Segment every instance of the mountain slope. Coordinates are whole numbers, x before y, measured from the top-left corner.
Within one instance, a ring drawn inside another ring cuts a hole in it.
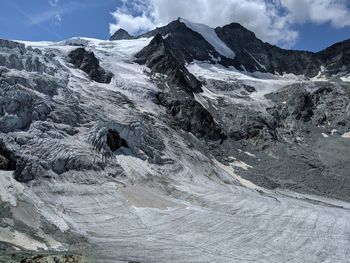
[[[199,33],[177,20],[140,38],[109,41],[84,38],[75,38],[60,42],[24,42],[0,41],[0,262],[22,262],[32,254],[46,259],[54,256],[81,255],[93,262],[293,262],[345,262],[349,257],[350,215],[349,211],[350,84],[335,75],[321,81],[304,76],[271,74],[258,67],[258,54],[252,54],[251,66],[257,65],[259,71],[252,73],[231,66],[240,55],[235,49],[235,59],[226,58]],[[331,48],[323,55],[331,61],[346,64],[346,43]],[[106,74],[110,77],[109,81],[99,82]],[[75,61],[70,59],[77,51],[79,55]]]
[[[316,54],[309,52],[286,50],[271,45],[263,42],[256,37],[254,33],[246,29],[242,26],[236,23],[232,23],[223,27],[219,27],[215,29],[218,35],[231,49],[235,51],[237,55],[236,60],[236,64],[239,64],[249,71],[264,71],[272,73],[276,72],[280,74],[287,73],[292,73],[298,75],[303,75],[312,77],[317,75],[323,62]]]

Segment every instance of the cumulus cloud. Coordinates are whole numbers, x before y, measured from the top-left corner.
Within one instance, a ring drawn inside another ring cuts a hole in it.
[[[258,37],[265,41],[287,47],[293,46],[298,36],[298,32],[294,29],[296,24],[309,22],[322,24],[323,23],[330,23],[336,27],[350,26],[350,11],[347,5],[347,0],[219,0],[149,0],[123,0],[123,5],[111,14],[116,22],[110,25],[110,33],[112,34],[120,28],[124,28],[132,34],[137,34],[166,24],[180,17],[215,27],[224,25],[233,22],[237,22],[249,29],[255,32]]]
[[[300,23],[310,22],[318,24],[326,23],[330,23],[337,28],[341,28],[346,26],[350,26],[350,12],[347,0],[281,0],[281,5],[287,9],[289,14],[290,18],[293,22]]]

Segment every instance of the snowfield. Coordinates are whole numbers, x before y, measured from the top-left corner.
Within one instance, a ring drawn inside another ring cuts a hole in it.
[[[350,255],[350,205],[345,202],[276,190],[266,190],[239,176],[240,169],[251,169],[255,164],[232,158],[229,167],[195,149],[161,117],[165,110],[151,100],[159,89],[144,72],[148,69],[133,62],[133,55],[149,43],[151,39],[108,41],[84,38],[78,38],[58,43],[44,43],[24,42],[27,47],[37,48],[44,53],[55,54],[54,59],[58,64],[55,76],[67,82],[50,101],[56,110],[61,109],[65,112],[79,110],[83,117],[73,119],[71,124],[52,124],[50,120],[33,122],[29,129],[20,132],[14,131],[0,137],[14,147],[19,147],[29,155],[41,156],[49,163],[62,154],[62,162],[93,164],[92,169],[62,171],[58,174],[40,177],[34,182],[22,184],[14,180],[11,172],[0,172],[0,242],[6,242],[14,251],[18,249],[77,252],[89,256],[96,262],[177,262],[181,263],[224,262],[298,263],[305,262],[348,262]],[[229,82],[239,82],[255,87],[257,91],[243,98],[237,98],[233,92],[220,91],[204,87],[204,92],[195,98],[206,107],[219,97],[253,107],[263,108],[270,104],[264,95],[288,85],[305,81],[302,76],[261,74],[247,74],[215,65],[192,63],[187,68],[198,78],[225,80]],[[87,50],[94,52],[102,67],[112,72],[114,76],[110,84],[102,84],[91,81],[87,75],[67,62],[66,57],[69,52],[77,47],[72,44],[85,46]],[[129,148],[110,156],[103,155],[103,149],[97,150],[104,127],[115,127],[128,142]],[[235,52],[227,49],[209,29],[184,21],[191,28],[200,33],[224,56],[233,57]],[[247,156],[258,162],[258,158],[247,151]],[[17,75],[25,73],[15,69],[10,73]],[[20,147],[15,140],[27,142]],[[60,163],[55,163],[54,169],[60,170]],[[42,96],[46,102],[49,96]],[[45,123],[47,130],[41,130]],[[98,167],[105,164],[104,170]]]
[[[228,58],[234,59],[235,55],[234,51],[231,50],[217,35],[214,29],[211,28],[206,25],[192,22],[188,20],[184,19],[180,19],[180,21],[184,23],[187,27],[203,36],[203,37],[207,42],[213,46],[218,53]]]

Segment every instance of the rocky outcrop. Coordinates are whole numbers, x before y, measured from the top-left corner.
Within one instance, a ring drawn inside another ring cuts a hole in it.
[[[222,41],[236,53],[235,64],[240,67],[241,64],[247,71],[258,71],[283,74],[284,72],[289,73],[293,73],[298,75],[303,74],[311,77],[315,76],[319,72],[322,62],[317,55],[311,52],[297,51],[282,49],[272,45],[263,42],[255,36],[255,34],[237,23],[232,23],[223,27],[219,27],[215,29],[218,36]]]
[[[296,120],[300,120],[305,122],[311,120],[311,118],[314,114],[313,110],[314,106],[312,95],[302,87],[296,87],[289,89],[285,89],[274,94],[268,95],[268,97],[273,98],[274,96],[278,96],[281,103],[271,109],[267,110],[270,111],[271,115],[275,117],[277,121],[281,121],[286,119],[290,117]],[[282,97],[286,100],[281,101]]]
[[[49,256],[39,255],[37,256],[29,257],[20,261],[20,263],[87,263],[89,262],[85,257],[77,255],[69,255],[59,256],[61,255]]]
[[[187,69],[182,62],[178,60],[168,40],[163,38],[161,34],[157,34],[148,46],[147,46],[135,55],[137,63],[141,64],[146,65],[150,68],[152,73],[160,73],[166,75],[166,81],[174,85],[180,86],[184,88],[189,92],[196,92],[194,93],[202,92],[201,84]]]
[[[213,117],[208,110],[205,109],[201,104],[191,97],[181,96],[177,98],[169,94],[165,93],[159,93],[157,96],[159,103],[167,109],[167,113],[174,118],[176,125],[186,131],[191,133],[199,138],[204,138],[210,140],[217,141],[215,140],[223,141],[226,137],[219,125],[215,121]]]
[[[347,87],[339,83],[335,83],[331,84],[327,83],[317,83],[315,87],[311,87],[297,85],[289,86],[275,93],[266,96],[277,103],[273,108],[269,108],[268,111],[278,122],[282,122],[291,126],[292,126],[292,123],[309,122],[316,126],[324,126],[330,134],[333,129],[343,133],[347,132],[350,125],[350,93]]]
[[[158,32],[149,45],[135,55],[137,63],[147,65],[151,70],[151,74],[156,77],[158,84],[160,81],[164,91],[157,94],[157,100],[159,104],[165,107],[167,112],[172,118],[176,126],[186,131],[191,133],[199,138],[216,141],[225,139],[225,135],[208,110],[203,107],[199,102],[195,100],[193,93],[198,93],[202,92],[201,83],[197,78],[188,71],[184,64],[176,55],[176,49],[170,41]],[[161,78],[157,78],[157,74],[163,74],[165,79]],[[183,23],[177,22],[173,26],[178,26]]]
[[[117,30],[110,38],[111,41],[120,40],[127,40],[134,39],[134,37],[130,35],[127,31],[121,28],[122,29]]]
[[[205,40],[202,35],[192,30],[185,25],[180,18],[176,20],[163,27],[158,28],[140,36],[141,37],[153,37],[159,34],[163,36],[167,41],[172,50],[174,55],[178,60],[182,64],[186,63],[190,63],[195,60],[202,61],[206,61],[214,63],[220,62],[221,64],[226,65],[231,65],[233,61],[219,54],[214,47]]]
[[[69,55],[69,62],[73,64],[80,69],[89,75],[90,78],[95,81],[101,83],[110,83],[113,76],[112,73],[108,72],[101,67],[98,60],[95,56],[93,52],[86,51],[85,48],[80,48],[73,50]]]
[[[255,140],[260,141],[258,140],[266,141],[264,140],[272,141],[277,140],[277,134],[276,130],[275,123],[264,116],[258,113],[250,112],[249,114],[245,114],[239,110],[235,115],[233,119],[233,123],[232,123],[230,128],[229,137],[235,140]]]
[[[343,72],[349,72],[350,70],[350,40],[348,40],[335,44],[328,48],[316,54],[320,57],[324,64],[328,76],[331,76],[338,73]]]

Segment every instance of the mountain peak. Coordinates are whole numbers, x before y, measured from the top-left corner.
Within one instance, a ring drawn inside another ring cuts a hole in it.
[[[213,46],[218,53],[227,58],[234,59],[235,55],[235,54],[232,49],[229,48],[218,36],[214,29],[206,25],[198,23],[195,23],[185,19],[181,19],[180,21],[184,23],[187,27],[201,35],[211,46]]]
[[[133,39],[134,37],[130,35],[127,31],[122,28],[121,28],[115,32],[111,37],[110,39],[111,41],[116,40],[124,40]]]

